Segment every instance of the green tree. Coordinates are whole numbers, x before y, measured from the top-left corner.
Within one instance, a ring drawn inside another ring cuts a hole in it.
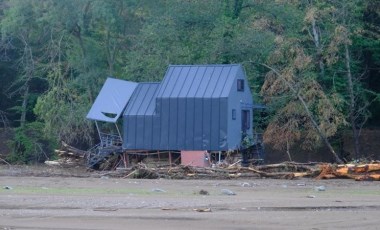
[[[352,0],[344,3],[337,1],[316,1],[312,4],[310,4],[308,13],[305,19],[310,25],[312,29],[313,38],[317,51],[318,61],[323,82],[325,89],[337,92],[345,99],[345,108],[348,120],[352,130],[353,139],[355,144],[355,158],[363,157],[360,148],[359,138],[361,129],[366,123],[370,116],[369,107],[374,100],[378,100],[378,96],[375,92],[368,90],[365,80],[368,74],[368,67],[365,63],[363,41],[369,43],[374,43],[367,37],[362,18],[366,8],[369,3],[361,1]],[[318,42],[318,37],[322,37],[323,33],[324,42]],[[325,76],[325,68],[327,73]]]
[[[40,41],[44,39],[43,36],[41,25],[38,25],[37,21],[40,12],[36,11],[35,5],[35,1],[19,1],[15,1],[9,2],[9,8],[4,13],[4,17],[1,23],[2,43],[13,49],[14,54],[13,58],[15,59],[13,63],[17,72],[15,79],[11,81],[6,92],[9,97],[14,98],[21,97],[21,103],[13,108],[13,111],[20,113],[20,119],[19,117],[20,126],[24,126],[26,122],[26,119],[29,108],[33,108],[33,104],[30,104],[31,100],[31,86],[39,77],[37,64],[41,46]]]
[[[281,149],[286,147],[289,154],[289,147],[302,139],[302,147],[306,149],[310,149],[324,142],[337,162],[341,163],[342,161],[330,143],[328,138],[335,135],[339,127],[345,122],[343,114],[336,108],[339,101],[331,100],[324,92],[321,86],[316,80],[315,73],[313,70],[312,57],[306,54],[301,46],[297,46],[295,40],[287,41],[281,40],[279,46],[269,60],[269,65],[262,64],[270,69],[262,88],[262,93],[266,102],[278,108],[264,134],[265,142],[272,144],[276,148]],[[282,96],[282,100],[277,99]]]

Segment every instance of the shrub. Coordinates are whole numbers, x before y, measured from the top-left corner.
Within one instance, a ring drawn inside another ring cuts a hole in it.
[[[53,150],[56,145],[55,141],[45,136],[43,132],[43,123],[39,122],[32,122],[26,124],[22,127],[15,128],[14,133],[14,139],[8,142],[12,152],[8,155],[7,160],[11,163],[19,163],[23,164],[30,163],[39,163],[43,162],[48,159],[54,157],[54,152]]]

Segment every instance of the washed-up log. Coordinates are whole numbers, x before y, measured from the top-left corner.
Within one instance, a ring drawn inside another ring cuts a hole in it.
[[[53,151],[59,155],[61,154],[65,154],[68,152],[66,151],[57,149]]]
[[[276,164],[264,165],[256,166],[255,168],[261,171],[268,172],[313,172],[317,170],[318,172],[318,167],[316,167],[314,163],[305,163],[287,162],[283,162],[285,163]]]
[[[46,161],[44,162],[46,165],[53,166],[59,166],[62,164],[58,161]]]
[[[315,179],[332,179],[337,178],[336,175],[332,174],[324,174],[323,176],[319,176]]]
[[[64,142],[62,142],[62,149],[55,150],[55,153],[59,156],[58,160],[51,161],[49,160],[44,163],[50,166],[71,167],[81,166],[84,165],[84,161],[85,161],[84,157],[87,153],[86,151],[80,150],[67,144]]]
[[[295,172],[297,173],[293,173],[294,178],[306,177],[310,177],[310,176],[314,175],[314,172],[297,172],[299,173]]]
[[[352,168],[349,168],[350,171],[357,173],[363,173],[367,172],[380,171],[380,164],[378,163],[374,164],[369,164],[359,165]]]
[[[379,171],[380,173],[380,164],[378,163],[374,163],[372,164],[353,165],[352,164],[344,165],[338,165],[338,168],[335,170],[336,174],[343,176],[345,175],[352,174],[356,174],[369,173]]]
[[[347,167],[341,167],[335,170],[335,174],[342,175],[348,175],[349,173],[349,166],[345,166]]]
[[[268,178],[281,179],[292,179],[296,177],[294,172],[279,172],[275,173],[269,172],[269,173],[261,171],[251,167],[249,167],[248,170],[254,172],[258,174],[262,177]],[[301,174],[304,176],[305,176],[305,174]]]
[[[67,152],[67,154],[72,156],[79,157],[84,158],[82,157],[86,156],[87,152],[76,148],[71,146],[66,143],[62,141],[62,148],[63,148],[62,150]]]
[[[305,164],[301,163],[289,162],[283,162],[285,163],[266,165],[262,165],[254,167],[250,167],[248,168],[249,170],[258,174],[263,177],[272,178],[283,178],[290,179],[302,177],[314,177],[320,173],[320,168],[311,163]]]
[[[128,175],[127,177],[138,179],[155,179],[159,178],[159,177],[158,173],[153,170],[147,169],[143,169],[137,169]]]
[[[47,165],[51,166],[55,166],[66,167],[67,168],[79,166],[83,165],[83,159],[81,158],[76,159],[78,158],[73,159],[65,157],[66,158],[61,158],[57,160],[52,161],[48,160],[44,162]]]
[[[354,179],[358,181],[380,181],[380,174],[368,174],[370,175],[366,175],[356,176]]]
[[[334,167],[330,164],[323,164],[319,165],[320,169],[320,173],[319,174],[316,178],[317,179],[331,179],[336,177],[336,172]]]
[[[380,164],[378,163],[373,163],[369,164],[364,164],[358,165],[350,164],[334,166],[330,164],[326,164],[320,165],[321,168],[321,172],[317,179],[323,179],[342,178],[346,178],[358,180],[380,180]]]

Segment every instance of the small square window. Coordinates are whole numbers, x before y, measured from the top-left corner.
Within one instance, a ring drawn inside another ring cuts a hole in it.
[[[232,120],[236,120],[236,109],[232,109]]]
[[[244,80],[242,79],[238,79],[237,82],[237,91],[244,91]]]

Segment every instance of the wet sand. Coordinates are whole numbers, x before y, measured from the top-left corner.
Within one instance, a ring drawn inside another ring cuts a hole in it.
[[[0,229],[51,229],[58,230],[83,229],[245,229],[380,229],[380,182],[359,182],[351,180],[319,180],[309,179],[287,180],[258,179],[218,180],[168,180],[164,179],[146,180],[139,180],[103,177],[99,178],[58,177],[4,176],[0,177]],[[235,195],[225,195],[229,192],[237,193]],[[200,194],[201,190],[209,195]]]

